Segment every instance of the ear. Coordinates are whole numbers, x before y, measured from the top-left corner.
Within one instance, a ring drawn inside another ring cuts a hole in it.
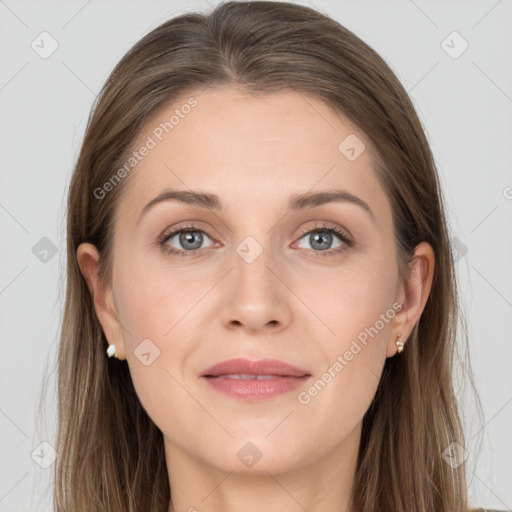
[[[435,263],[435,255],[432,246],[426,242],[422,242],[416,247],[414,255],[409,267],[409,275],[405,283],[399,283],[396,300],[402,305],[402,309],[395,316],[387,349],[387,357],[393,357],[397,351],[397,347],[396,342],[398,333],[402,334],[399,339],[404,343],[404,350],[406,350],[406,341],[418,322],[423,311],[431,290],[434,273]]]
[[[88,286],[93,299],[95,311],[109,344],[116,344],[117,359],[126,359],[125,344],[122,331],[122,327],[116,310],[113,296],[113,292],[110,286],[105,285],[99,277],[99,253],[97,249],[93,244],[87,243],[81,243],[77,250],[77,259],[81,272],[86,280]]]

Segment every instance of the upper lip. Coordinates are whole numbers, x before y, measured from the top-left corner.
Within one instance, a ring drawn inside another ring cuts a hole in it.
[[[255,361],[242,358],[237,358],[221,362],[205,370],[202,375],[205,376],[218,376],[227,374],[270,375],[285,376],[300,377],[310,375],[307,371],[296,367],[276,359],[264,359]]]

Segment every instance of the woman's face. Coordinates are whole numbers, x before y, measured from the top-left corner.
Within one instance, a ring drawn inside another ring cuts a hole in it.
[[[113,257],[113,281],[105,296],[114,314],[108,319],[99,312],[108,341],[116,344],[118,357],[126,360],[141,404],[164,435],[167,455],[185,458],[229,471],[283,471],[346,453],[356,454],[362,419],[375,393],[386,357],[394,355],[397,330],[404,342],[413,324],[398,325],[404,312],[398,314],[405,292],[398,280],[390,204],[372,169],[369,142],[361,132],[318,100],[295,91],[252,97],[227,87],[185,96],[148,123],[135,146],[138,162],[129,177],[117,210]],[[286,370],[271,368],[266,372],[280,377],[247,380],[230,377],[205,377],[206,370],[217,363],[237,358],[256,360],[275,359],[301,369],[302,378],[285,376]],[[189,201],[168,198],[146,206],[164,192],[187,192]],[[339,200],[327,201],[317,193],[336,192]],[[192,200],[194,193],[216,197],[216,204],[210,199]]]

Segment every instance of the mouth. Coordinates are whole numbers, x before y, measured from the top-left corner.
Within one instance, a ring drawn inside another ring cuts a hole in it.
[[[274,359],[266,359],[258,361],[252,361],[245,359],[233,359],[218,364],[206,370],[201,376],[211,388],[229,397],[245,401],[259,401],[275,397],[295,390],[312,376],[307,371]]]

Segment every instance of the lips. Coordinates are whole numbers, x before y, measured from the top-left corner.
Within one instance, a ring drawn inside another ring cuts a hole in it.
[[[290,393],[309,380],[312,376],[307,371],[275,359],[266,359],[255,361],[240,358],[222,362],[207,369],[201,376],[209,387],[233,399],[251,402],[266,400]]]
[[[253,379],[264,380],[271,376],[278,377],[302,377],[311,375],[307,371],[275,359],[265,359],[254,361],[242,358],[238,358],[221,362],[207,369],[203,372],[202,376],[207,377],[222,377],[243,380]]]

